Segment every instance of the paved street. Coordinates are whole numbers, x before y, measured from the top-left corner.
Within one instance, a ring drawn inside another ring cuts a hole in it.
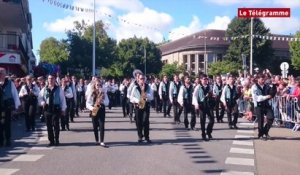
[[[261,152],[260,155],[266,154],[265,147],[268,144],[277,143],[277,140],[271,141],[252,141],[255,133],[253,124],[244,121],[240,118],[239,130],[229,130],[226,123],[220,124],[216,122],[213,134],[214,140],[207,142],[201,141],[199,118],[197,118],[197,127],[198,131],[189,131],[185,129],[183,125],[174,125],[172,118],[163,118],[161,114],[151,113],[150,136],[153,142],[152,144],[143,143],[141,144],[137,143],[137,133],[135,128],[135,124],[129,122],[129,118],[122,118],[121,108],[115,108],[107,111],[105,141],[110,148],[105,148],[95,145],[91,120],[86,113],[81,113],[80,117],[75,119],[75,123],[70,123],[71,131],[61,131],[60,146],[56,147],[47,147],[48,143],[46,128],[43,123],[39,123],[39,130],[31,134],[24,135],[22,121],[14,122],[14,137],[18,139],[14,141],[12,148],[0,148],[0,175],[8,175],[12,174],[17,175],[75,175],[114,174],[119,175],[176,174],[180,175],[217,174],[264,174],[269,172],[258,170],[257,162],[263,165],[270,166],[270,159],[262,159],[266,156],[256,156],[257,151]],[[298,141],[300,137],[295,137],[286,141],[292,142]],[[282,149],[279,145],[276,149]],[[282,143],[285,140],[279,139]],[[259,148],[253,148],[259,145]],[[296,163],[296,160],[290,163]],[[260,157],[259,161],[256,157]],[[279,157],[284,159],[284,156]]]

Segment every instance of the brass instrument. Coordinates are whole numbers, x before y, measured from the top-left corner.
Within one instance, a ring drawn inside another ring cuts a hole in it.
[[[144,109],[145,108],[146,100],[146,95],[144,85],[142,88],[141,86],[141,91],[139,104],[138,105],[140,109]]]
[[[101,107],[101,103],[103,102],[104,98],[104,94],[101,90],[100,92],[97,93],[97,92],[93,94],[96,94],[96,99],[93,110],[91,111],[91,115],[92,117],[96,117],[98,112]]]

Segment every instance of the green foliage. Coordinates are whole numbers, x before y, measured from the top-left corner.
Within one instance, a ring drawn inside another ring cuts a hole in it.
[[[232,37],[243,36],[247,36],[247,37],[236,39],[231,42],[229,47],[225,56],[224,56],[226,60],[242,63],[242,59],[241,56],[242,54],[246,55],[247,60],[247,64],[249,67],[250,63],[250,27],[251,19],[247,19],[239,18],[235,17],[228,26],[226,33],[226,35]],[[271,69],[273,60],[273,50],[271,46],[272,41],[258,38],[253,38],[253,67],[267,68]],[[253,35],[266,35],[270,34],[268,29],[265,27],[263,22],[259,18],[255,18],[253,21]]]
[[[40,56],[41,62],[47,62],[53,64],[58,64],[67,60],[68,58],[68,54],[67,47],[66,43],[63,42],[56,39],[52,37],[51,37],[42,41],[41,45],[40,46],[39,54]]]
[[[239,63],[228,60],[223,60],[225,61],[218,61],[209,65],[208,71],[208,75],[211,76],[213,76],[223,74],[229,73],[233,74],[237,74],[239,69],[241,69],[242,66]]]
[[[167,75],[170,78],[172,78],[174,74],[177,74],[185,72],[185,69],[183,65],[179,65],[179,67],[177,63],[172,63],[174,64],[165,64],[162,68],[159,74],[161,78],[163,75]]]
[[[114,64],[108,68],[105,68],[101,69],[101,75],[104,77],[123,77],[124,75],[123,76],[123,72],[120,68],[120,65],[118,64]]]
[[[160,51],[154,43],[150,41],[146,38],[142,39],[143,38],[132,37],[134,38],[125,39],[121,40],[118,45],[117,50],[118,61],[120,64],[120,68],[123,72],[124,77],[125,76],[131,76],[134,69],[139,69],[144,72],[145,62],[145,50],[146,52],[146,74],[158,74],[161,69],[162,65],[161,59],[161,55]]]
[[[289,43],[290,48],[291,58],[292,65],[295,70],[300,70],[300,42],[294,41],[293,41]],[[300,30],[298,33],[297,31],[296,38],[300,38]]]

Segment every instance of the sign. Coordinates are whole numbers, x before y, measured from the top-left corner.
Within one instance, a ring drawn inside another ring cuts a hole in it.
[[[255,18],[272,17],[290,17],[291,15],[291,13],[290,8],[238,8],[238,17],[241,18]]]
[[[282,75],[282,78],[287,78],[288,72],[288,70],[283,70],[281,71]]]
[[[1,63],[6,64],[21,64],[21,62],[20,55],[15,53],[1,53],[0,56],[0,65]]]
[[[283,72],[283,70],[288,70],[289,68],[289,64],[287,62],[283,62],[284,63],[281,63],[280,68]]]

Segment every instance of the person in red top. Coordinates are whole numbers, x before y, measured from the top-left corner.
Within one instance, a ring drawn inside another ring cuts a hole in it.
[[[289,95],[288,98],[296,97],[296,98],[300,99],[300,79],[295,80],[296,82],[295,81],[296,85],[295,89],[293,93],[294,94]]]

